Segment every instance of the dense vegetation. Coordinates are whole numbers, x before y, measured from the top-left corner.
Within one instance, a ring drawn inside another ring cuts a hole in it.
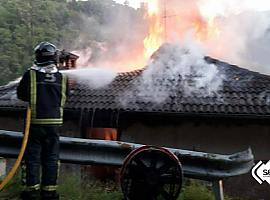
[[[92,41],[96,41],[100,42],[105,41],[107,37],[106,33],[101,34],[100,25],[104,25],[114,18],[120,10],[127,10],[134,13],[137,12],[129,7],[117,4],[111,0],[91,0],[87,1],[47,0],[0,0],[0,85],[4,84],[22,75],[25,70],[31,66],[33,59],[33,49],[40,41],[49,41],[55,44],[60,48],[71,49],[75,49],[84,45],[88,45]],[[80,42],[78,38],[84,32],[84,40]],[[86,24],[84,19],[91,19],[91,24]]]
[[[121,191],[119,187],[115,182],[108,180],[103,182],[95,180],[91,177],[83,178],[78,175],[79,174],[72,173],[68,176],[63,175],[66,173],[62,172],[60,174],[59,187],[59,191],[62,200],[123,200],[123,196]],[[213,200],[215,199],[210,187],[200,182],[195,181],[191,180],[187,180],[182,190],[178,200]],[[20,173],[18,173],[16,177],[12,179],[12,180],[7,186],[0,194],[0,199],[7,200],[19,200],[20,193],[22,189],[20,181]],[[245,200],[243,199],[225,197],[225,200]]]

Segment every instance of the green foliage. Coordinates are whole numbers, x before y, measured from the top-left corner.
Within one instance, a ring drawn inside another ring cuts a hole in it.
[[[214,200],[214,196],[212,192],[209,191],[206,186],[201,184],[197,182],[192,181],[187,183],[186,183],[185,187],[182,190],[179,200],[192,200],[196,199],[201,200]]]
[[[105,42],[112,46],[122,40],[121,34],[126,34],[118,28],[107,28],[110,26],[122,27],[127,25],[125,20],[132,22],[132,24],[138,24],[141,26],[143,18],[141,12],[127,6],[119,5],[112,0],[98,0],[78,1],[56,0],[0,0],[0,86],[21,76],[25,70],[31,66],[34,60],[33,51],[34,47],[42,41],[48,41],[53,43],[60,49],[74,50],[88,47],[95,44]],[[128,13],[129,19],[123,20],[120,13]],[[136,29],[135,25],[131,28]],[[94,53],[98,54],[98,50]]]
[[[14,176],[14,177],[5,187],[0,193],[0,199],[3,200],[20,200],[20,193],[22,190],[22,188],[20,178],[20,172]],[[1,179],[0,182],[2,181]]]
[[[59,191],[62,200],[117,200],[122,200],[123,196],[120,190],[119,186],[117,186],[115,182],[109,181],[105,182],[101,182],[93,179],[83,179],[79,176],[75,174],[66,174],[68,173],[63,171],[60,173],[59,184]],[[178,200],[214,200],[214,196],[212,192],[209,187],[204,184],[200,181],[193,181],[187,181],[181,191],[180,198],[179,196]],[[15,177],[0,194],[0,200],[19,200],[19,195],[22,189],[20,179],[20,172]],[[233,198],[225,197],[225,200],[243,200],[245,199]]]
[[[60,48],[64,47],[68,49],[73,47],[76,38],[84,27],[81,26],[82,22],[82,15],[91,16],[100,21],[102,21],[104,7],[112,6],[113,2],[112,0],[101,1],[93,0],[84,2],[82,1],[67,2],[66,0],[33,0],[0,0],[0,82],[0,86],[22,75],[24,71],[32,65],[34,59],[33,56],[33,49],[35,45],[42,41],[49,41],[55,44]],[[97,37],[97,34],[92,37]]]
[[[93,179],[79,179],[81,178],[75,175],[70,175],[72,176],[64,177],[60,177],[59,193],[61,194],[61,199],[74,200],[90,200],[88,199],[95,200],[121,200],[123,197],[122,193],[120,192],[118,187],[116,186],[114,182],[109,181],[105,182],[101,182]]]

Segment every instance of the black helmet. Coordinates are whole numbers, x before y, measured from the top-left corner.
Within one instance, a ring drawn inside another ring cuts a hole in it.
[[[35,64],[38,65],[44,66],[45,65],[53,64],[57,64],[57,50],[56,46],[48,42],[42,42],[36,46],[34,50],[35,52]]]

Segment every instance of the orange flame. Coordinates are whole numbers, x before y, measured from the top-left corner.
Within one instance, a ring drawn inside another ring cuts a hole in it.
[[[221,34],[217,18],[220,14],[220,9],[216,6],[212,6],[215,4],[210,4],[209,1],[214,2],[217,0],[186,0],[188,1],[180,0],[144,0],[147,2],[144,9],[145,21],[148,22],[148,30],[147,34],[140,32],[133,34],[140,35],[139,40],[131,44],[129,42],[128,44],[119,42],[118,48],[113,55],[110,55],[110,46],[108,49],[104,48],[102,52],[106,58],[99,60],[98,64],[102,66],[109,66],[119,71],[129,71],[143,68],[147,63],[147,61],[156,50],[165,42],[174,42],[183,40],[188,32],[193,31],[196,40],[204,44],[210,41],[218,41]],[[210,49],[216,54],[222,54],[222,51],[216,48]],[[92,63],[92,66],[96,66],[96,63]],[[89,65],[87,63],[81,65]]]
[[[170,7],[170,2],[163,2],[160,0],[147,0],[147,13],[145,17],[149,24],[149,30],[147,35],[144,40],[144,58],[147,59],[165,42],[172,42],[175,40],[170,38],[165,39],[169,41],[165,41],[164,35],[165,29],[168,31],[168,35],[176,36],[181,39],[189,30],[193,29],[195,32],[195,39],[201,42],[206,42],[210,39],[218,39],[220,35],[220,31],[216,22],[216,15],[212,13],[206,5],[205,7],[205,2],[207,3],[207,1],[200,1],[200,3],[191,11],[188,13],[179,11],[178,8],[169,9],[168,11],[175,9],[173,13],[168,13],[169,16],[163,16],[164,11],[161,5],[162,3],[166,4]],[[166,27],[163,26],[166,25],[162,22],[163,18],[167,20]]]
[[[220,35],[220,31],[214,19],[207,21],[209,20],[205,20],[201,15],[200,17],[196,19],[193,23],[193,24],[195,31],[195,37],[198,41],[203,42],[204,42],[210,39],[217,39]]]
[[[147,15],[146,17],[149,23],[149,31],[148,35],[144,40],[144,49],[145,47],[144,53],[144,57],[147,59],[161,46],[163,42],[163,38],[162,37],[164,29],[162,25],[161,20],[159,8],[159,0],[148,0],[148,10]]]

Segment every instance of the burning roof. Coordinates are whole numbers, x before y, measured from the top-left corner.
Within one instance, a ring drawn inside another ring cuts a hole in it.
[[[177,88],[165,98],[162,102],[158,102],[145,98],[138,98],[139,91],[137,88],[137,81],[143,76],[145,69],[122,73],[119,73],[111,83],[105,87],[97,89],[92,89],[84,84],[75,84],[71,94],[64,109],[77,111],[84,110],[89,111],[93,110],[137,112],[172,114],[173,113],[177,114],[222,115],[236,115],[261,116],[270,116],[270,110],[269,106],[270,102],[270,76],[265,75],[222,62],[218,60],[208,57],[203,58],[206,63],[215,65],[219,72],[226,74],[226,78],[213,94],[207,95],[200,93],[193,93],[185,94],[181,83],[182,79],[173,79],[169,81],[177,82]],[[16,98],[16,90],[17,82],[4,86],[0,86],[0,110],[15,110],[19,111],[25,108],[25,104]],[[128,97],[129,101],[122,101]],[[165,88],[169,91],[171,87]],[[162,81],[158,82],[162,86]]]
[[[82,85],[78,85],[74,88],[74,92],[68,101],[67,108],[74,109],[94,109],[117,110],[121,110],[133,112],[159,112],[163,113],[204,114],[253,115],[269,115],[270,113],[269,105],[270,101],[270,77],[254,72],[207,57],[205,59],[207,63],[215,64],[219,70],[226,73],[226,79],[218,90],[216,94],[209,96],[205,96],[199,93],[197,94],[183,95],[183,91],[180,85],[173,95],[170,94],[163,102],[157,102],[142,98],[140,99],[135,97],[137,90],[134,91],[134,82],[143,75],[143,70],[139,70],[131,72],[120,73],[110,85],[102,89],[88,89],[87,86]],[[126,93],[132,91],[136,92],[131,94],[130,98],[135,100],[128,101],[125,105],[122,102],[123,98],[126,98]],[[170,90],[169,86],[166,90]]]

